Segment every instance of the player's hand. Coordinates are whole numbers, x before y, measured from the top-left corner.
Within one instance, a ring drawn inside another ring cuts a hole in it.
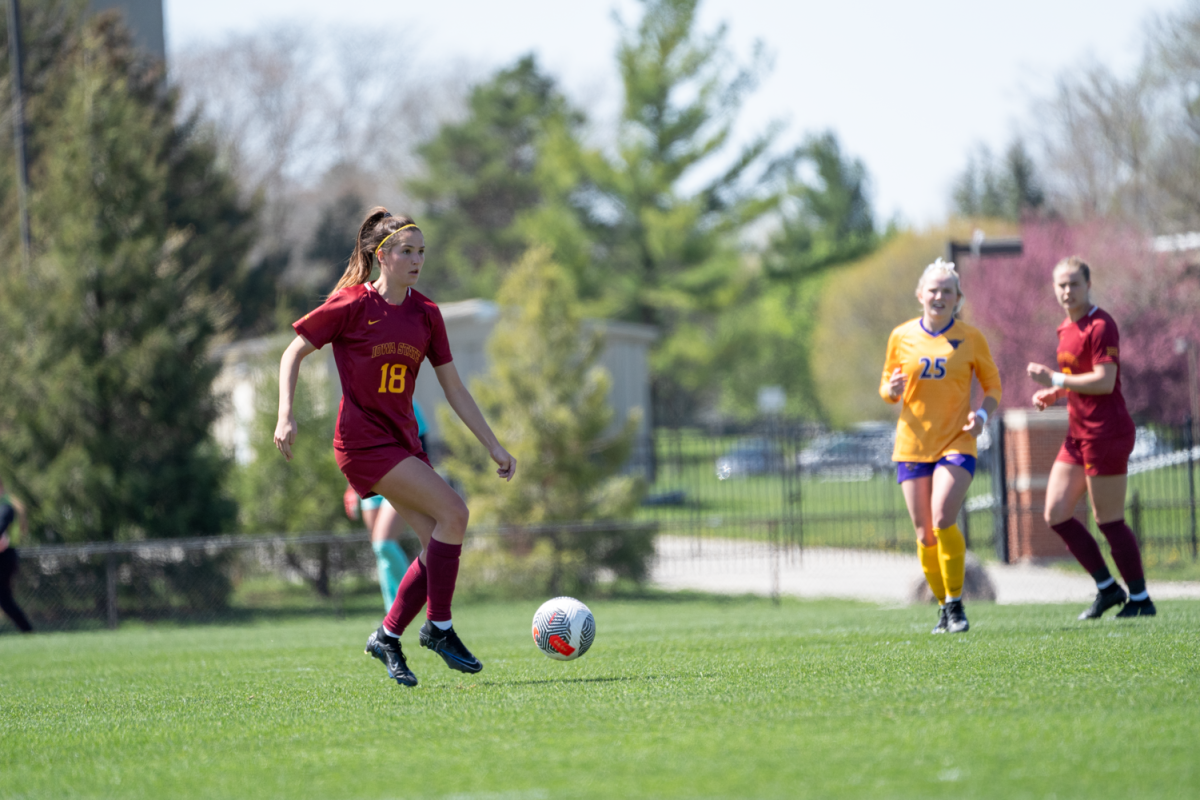
[[[348,485],[343,496],[343,501],[345,512],[348,518],[355,521],[359,520],[360,516],[359,499],[357,493],[352,486]]]
[[[497,473],[499,477],[503,478],[507,481],[511,481],[515,474],[516,466],[516,459],[501,446],[498,444],[491,448],[489,452],[490,456],[498,466]]]
[[[897,399],[903,394],[907,379],[901,368],[896,367],[890,377],[888,388],[889,396],[893,399]]]
[[[1044,387],[1053,387],[1052,379],[1053,371],[1044,365],[1031,362],[1027,367],[1027,373],[1034,382]]]
[[[1059,393],[1058,388],[1048,388],[1037,391],[1033,396],[1032,401],[1033,406],[1039,411],[1043,411],[1057,402]]]
[[[968,421],[962,430],[970,433],[973,437],[977,438],[982,434],[984,427],[984,421],[977,415],[975,411],[971,411],[968,415]]]
[[[274,435],[274,442],[276,447],[285,457],[289,462],[292,458],[292,444],[294,443],[298,427],[293,414],[289,415],[287,419],[280,419],[277,424]]]

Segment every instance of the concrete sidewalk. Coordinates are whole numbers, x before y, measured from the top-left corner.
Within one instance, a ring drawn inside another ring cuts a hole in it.
[[[924,580],[914,551],[911,555],[832,548],[810,548],[775,559],[768,544],[724,539],[704,539],[665,535],[657,537],[657,557],[651,578],[654,585],[667,590],[689,590],[728,594],[771,595],[775,585],[775,565],[778,561],[778,592],[783,595],[810,598],[828,597],[862,600],[888,604],[910,603],[915,588]],[[1093,581],[1080,570],[1078,575],[1059,569],[1039,566],[986,564],[985,568],[997,592],[997,603],[1089,603],[1096,591]],[[1200,582],[1151,582],[1147,585],[1153,599],[1200,599]]]

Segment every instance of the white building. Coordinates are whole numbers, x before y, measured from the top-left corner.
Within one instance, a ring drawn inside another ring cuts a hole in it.
[[[263,375],[278,370],[278,363],[271,356],[280,354],[292,336],[284,334],[239,342],[225,348],[218,354],[224,365],[214,384],[214,390],[229,397],[230,403],[214,427],[215,438],[243,464],[251,457],[250,433],[258,400],[257,394]],[[638,438],[647,436],[651,426],[648,350],[658,334],[652,326],[609,321],[591,322],[600,327],[604,336],[604,345],[599,362],[611,375],[609,402],[615,412],[615,424],[621,424],[635,408],[643,412]],[[493,303],[481,299],[440,305],[456,367],[468,388],[474,378],[486,376],[490,366],[487,345],[499,316],[499,308]],[[417,382],[414,399],[420,404],[428,426],[426,440],[431,444],[441,441],[437,421],[438,407],[447,403],[432,369],[426,366]],[[301,380],[320,380],[328,384],[330,402],[337,406],[342,392],[330,346],[305,358]]]

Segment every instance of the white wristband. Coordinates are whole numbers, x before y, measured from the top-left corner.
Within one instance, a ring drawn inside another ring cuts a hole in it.
[[[985,426],[989,417],[988,413],[985,409],[981,408],[975,411],[976,419],[982,422]]]
[[[1053,372],[1051,375],[1051,380],[1053,388],[1063,388],[1065,384],[1065,374],[1061,372]]]

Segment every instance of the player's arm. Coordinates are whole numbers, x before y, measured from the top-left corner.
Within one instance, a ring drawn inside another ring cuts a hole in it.
[[[293,412],[293,405],[295,390],[298,380],[300,365],[302,360],[317,349],[301,336],[297,335],[284,352],[281,360],[279,382],[279,405],[277,423],[274,435],[274,444],[289,462],[292,457],[291,448],[297,434],[297,426]]]
[[[1002,389],[999,371],[990,352],[990,348],[985,338],[979,333],[975,345],[975,359],[972,366],[975,376],[978,380],[985,396],[978,410],[969,412],[967,423],[963,429],[978,438],[989,418],[997,411],[1002,395]]]
[[[1092,371],[1081,374],[1068,374],[1054,371],[1041,364],[1030,363],[1027,368],[1028,375],[1041,386],[1056,389],[1054,399],[1064,396],[1066,390],[1088,395],[1107,395],[1114,391],[1118,373],[1118,365],[1113,362],[1104,362],[1096,365]],[[1035,397],[1035,403],[1038,396],[1044,394],[1040,391]]]
[[[886,357],[879,390],[880,395],[887,403],[897,403],[903,395],[907,378],[904,374],[899,362],[898,353],[898,335],[894,330],[889,339]]]
[[[497,475],[510,481],[515,473],[516,459],[501,446],[470,393],[463,383],[452,361],[433,368],[450,406],[464,423],[487,449],[492,459],[498,464]]]

